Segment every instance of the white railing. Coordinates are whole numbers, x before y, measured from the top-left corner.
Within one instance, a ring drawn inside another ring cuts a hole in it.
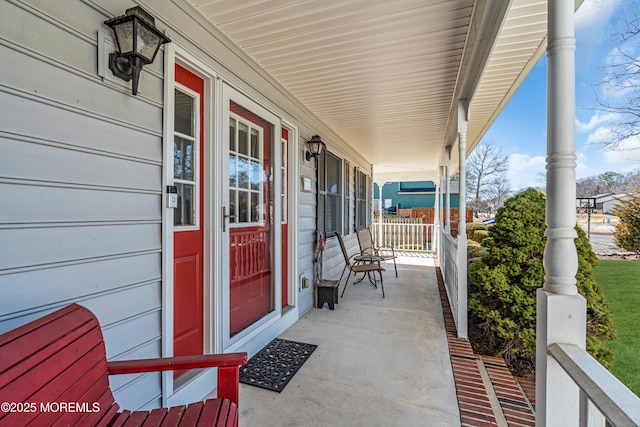
[[[459,320],[457,314],[459,311],[459,303],[458,270],[458,240],[447,233],[442,233],[442,252],[441,273],[442,273],[451,311],[458,330],[460,327]]]
[[[376,247],[388,246],[392,247],[397,251],[432,251],[434,238],[434,224],[411,223],[389,222],[386,221],[382,223],[373,223],[372,231]]]
[[[553,357],[580,389],[580,426],[586,426],[605,425],[598,412],[602,413],[611,426],[640,426],[640,399],[583,349],[575,345],[555,343],[549,346],[548,353]],[[597,411],[589,410],[592,405],[596,407]],[[595,416],[591,415],[596,412]]]

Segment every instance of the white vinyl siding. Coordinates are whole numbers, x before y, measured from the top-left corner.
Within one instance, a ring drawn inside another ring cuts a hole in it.
[[[154,64],[143,70],[140,97],[132,97],[126,83],[103,82],[97,75],[97,30],[103,30],[102,22],[111,16],[88,2],[73,2],[73,14],[69,13],[69,2],[40,2],[31,4],[0,2],[0,25],[3,41],[0,47],[0,63],[12,65],[0,68],[0,105],[4,106],[0,121],[0,241],[0,332],[4,332],[72,302],[77,302],[91,309],[98,317],[103,328],[108,358],[160,357],[161,321],[162,115],[162,51]],[[158,406],[160,402],[160,374],[143,374],[133,382],[131,376],[111,380],[116,399],[132,409]],[[109,9],[122,13],[117,6]]]

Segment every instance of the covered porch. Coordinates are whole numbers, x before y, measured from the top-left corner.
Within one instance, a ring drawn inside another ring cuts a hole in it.
[[[640,422],[639,403],[585,352],[585,302],[576,289],[575,194],[574,12],[582,0],[306,1],[125,0],[60,2],[1,1],[0,59],[15,66],[1,69],[0,92],[6,112],[0,120],[4,151],[1,180],[4,199],[15,202],[2,204],[0,286],[7,291],[0,307],[0,330],[7,331],[63,305],[78,301],[95,311],[106,333],[107,358],[174,356],[182,319],[198,330],[193,347],[198,354],[242,350],[253,354],[276,335],[321,345],[313,357],[282,394],[277,396],[243,386],[240,399],[242,425],[291,424],[357,425],[362,415],[363,425],[455,425],[460,419],[447,333],[466,339],[466,235],[451,236],[451,178],[459,173],[461,210],[465,209],[465,161],[541,56],[548,55],[547,226],[546,277],[538,292],[537,424],[552,426],[605,425],[601,416],[588,417],[595,404],[615,426]],[[433,258],[425,258],[427,265],[404,262],[398,278],[385,274],[387,297],[363,285],[350,287],[334,312],[311,309],[314,282],[316,230],[323,227],[328,236],[323,277],[336,279],[343,266],[333,233],[343,233],[352,252],[356,248],[355,227],[371,226],[372,182],[430,180],[438,186],[436,227],[438,260],[446,286],[445,298],[438,287]],[[238,230],[254,223],[269,231],[268,244],[274,257],[262,265],[271,275],[262,301],[269,305],[245,330],[230,327],[232,312],[243,305],[231,303],[231,260],[236,247],[229,227],[238,198],[247,210]],[[173,41],[162,49],[162,58],[144,68],[139,95],[107,68],[113,41],[105,21],[135,5],[144,6]],[[177,383],[169,373],[114,384],[120,398],[135,407],[170,406],[209,393],[212,382],[206,373],[188,384]],[[202,166],[188,183],[180,173],[181,129],[173,125],[187,93],[189,138],[204,148],[189,161]],[[238,152],[246,162],[262,165],[263,184],[250,189],[247,174],[239,191],[234,167]],[[262,140],[250,157],[246,146],[235,149],[236,120],[249,123]],[[189,222],[176,221],[176,183],[195,197]],[[185,232],[198,231],[193,255],[176,254],[174,242]],[[310,159],[307,142],[321,135],[331,163]],[[447,329],[443,320],[443,298],[451,309],[456,332]],[[177,271],[184,259],[190,260],[188,275]],[[177,283],[184,277],[191,279],[185,293]],[[191,306],[203,310],[191,319]],[[466,229],[463,214],[457,229]],[[192,77],[198,86],[185,87]]]
[[[485,365],[479,357],[473,355],[468,341],[458,339],[449,308],[434,252],[400,252],[397,259],[399,275],[396,279],[390,260],[384,277],[386,298],[366,281],[354,285],[355,279],[350,280],[346,291],[334,310],[312,309],[278,338],[319,345],[286,387],[279,393],[244,384],[240,385],[241,425],[250,426],[314,425],[323,426],[349,425],[354,426],[423,425],[427,419],[430,426],[483,425],[533,425],[532,405],[513,378],[497,359],[490,359]],[[489,378],[491,368],[498,373]]]

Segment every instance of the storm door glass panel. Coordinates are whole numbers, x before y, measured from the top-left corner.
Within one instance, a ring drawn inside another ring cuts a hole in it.
[[[174,212],[174,225],[178,227],[192,227],[197,226],[196,214],[198,206],[197,197],[198,157],[196,139],[196,98],[176,88],[175,92],[174,137],[174,183],[177,188],[178,204]]]
[[[230,214],[236,217],[229,225],[229,337],[234,337],[272,312],[275,307],[275,298],[271,252],[272,241],[270,208],[273,203],[271,196],[273,192],[271,178],[273,176],[271,147],[273,135],[272,125],[240,106],[231,103],[229,133],[229,174],[228,183]]]
[[[230,126],[229,167],[230,213],[236,217],[230,221],[238,225],[261,225],[264,219],[263,191],[266,181],[266,175],[264,169],[262,141],[262,129],[255,127],[237,118],[230,117]]]

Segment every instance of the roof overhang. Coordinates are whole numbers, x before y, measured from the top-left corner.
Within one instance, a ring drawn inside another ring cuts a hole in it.
[[[543,54],[546,46],[547,22],[547,0],[405,0],[389,2],[372,2],[368,0],[282,1],[245,0],[241,2],[214,0],[187,0],[312,113],[335,136],[326,140],[329,148],[346,144],[374,166],[375,181],[436,180],[448,146],[452,153],[452,171],[457,170],[457,141],[459,100],[468,104],[467,155],[478,144],[494,120]]]

